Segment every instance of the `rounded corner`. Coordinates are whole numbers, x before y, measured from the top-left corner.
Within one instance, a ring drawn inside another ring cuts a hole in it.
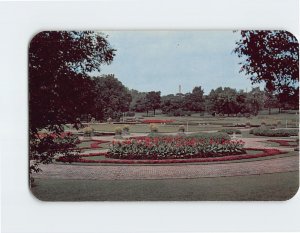
[[[287,30],[282,30],[280,31],[288,34],[293,38],[294,38],[294,39],[299,46],[299,40],[298,39],[294,34]]]
[[[46,202],[46,200],[44,200],[39,196],[35,193],[34,193],[32,189],[34,187],[31,187],[30,185],[28,186],[29,192],[31,195],[31,196],[35,197],[33,198],[37,200],[37,201]]]
[[[44,31],[39,31],[33,34],[30,40],[28,46],[29,44],[28,48],[30,49],[32,43],[35,38],[39,36],[39,35],[44,33],[48,31],[46,30],[42,30]]]
[[[292,195],[286,199],[282,200],[285,201],[289,201],[294,198],[299,191],[299,183],[298,186],[294,193],[292,193]]]

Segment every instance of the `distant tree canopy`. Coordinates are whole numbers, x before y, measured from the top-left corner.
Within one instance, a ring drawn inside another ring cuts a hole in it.
[[[286,31],[266,31],[248,30],[246,31],[240,31],[241,36],[240,40],[236,42],[236,47],[234,51],[242,60],[240,63],[241,67],[240,71],[250,76],[251,83],[259,83],[264,82],[267,91],[276,94],[278,100],[283,106],[292,99],[293,101],[294,107],[298,108],[299,92],[299,44],[296,38],[290,33]]]
[[[155,115],[155,110],[159,108],[160,108],[161,98],[161,92],[159,91],[151,91],[147,93],[145,97],[145,100],[147,115],[149,110],[153,110],[153,114]]]
[[[29,123],[31,132],[35,132],[39,129],[47,127],[50,130],[61,131],[61,124],[74,122],[77,117],[90,111],[93,103],[93,97],[90,91],[93,86],[93,81],[89,78],[88,73],[94,71],[100,71],[101,64],[110,64],[115,56],[115,51],[110,45],[107,40],[107,36],[93,31],[46,31],[38,34],[32,39],[29,49]]]
[[[118,119],[122,114],[123,112],[127,112],[129,110],[129,106],[132,100],[130,92],[118,79],[114,77],[111,73],[110,75],[102,75],[104,76],[94,78],[95,85],[94,88],[95,97],[94,100],[94,110],[90,112],[96,119],[101,120],[106,119],[110,117],[114,119]]]
[[[259,110],[263,109],[264,99],[264,92],[257,88],[253,88],[251,91],[247,93],[243,91],[238,91],[235,89],[227,87],[224,88],[220,87],[214,90],[211,90],[210,94],[207,96],[208,100],[208,111],[212,112],[230,115],[231,114],[236,114],[240,113],[242,114],[247,113],[257,115]]]
[[[192,93],[181,94],[181,93],[174,95],[170,94],[172,95],[163,96],[161,106],[162,112],[171,115],[177,116],[186,115],[190,115],[192,111],[193,112],[197,113],[202,112],[205,110],[205,101],[204,92],[201,86],[196,86],[198,87],[194,87]]]

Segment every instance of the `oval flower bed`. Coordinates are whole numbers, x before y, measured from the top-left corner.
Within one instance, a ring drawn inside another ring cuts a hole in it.
[[[133,139],[129,139],[122,141],[113,141],[110,147],[106,157],[117,159],[134,159],[136,160],[141,159],[145,160],[174,159],[180,159],[210,157],[218,157],[228,155],[234,155],[243,154],[246,152],[243,148],[244,142],[240,140],[218,140],[197,138],[177,137],[163,136],[165,137],[148,137]]]
[[[216,162],[229,161],[247,159],[251,159],[264,157],[277,155],[287,153],[276,149],[249,148],[245,148],[245,150],[250,151],[250,150],[255,151],[261,151],[260,153],[254,154],[231,155],[220,157],[201,158],[185,159],[171,159],[149,160],[140,160],[118,159],[110,159],[96,160],[88,159],[88,157],[99,156],[107,156],[107,153],[92,153],[78,156],[70,157],[61,157],[55,160],[61,162],[66,162],[70,163],[74,162],[79,163],[98,163],[121,164],[157,164],[180,163],[191,163],[212,162]]]

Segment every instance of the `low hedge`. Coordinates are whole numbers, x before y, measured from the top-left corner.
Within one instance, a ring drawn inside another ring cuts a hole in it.
[[[241,130],[232,128],[233,129],[222,129],[217,132],[219,132],[226,133],[230,135],[235,134],[233,133],[237,134],[241,134]]]
[[[248,132],[251,134],[258,136],[278,137],[285,137],[294,136],[298,136],[298,129],[281,129],[275,130],[273,129],[263,128],[259,127],[261,128],[252,129]]]

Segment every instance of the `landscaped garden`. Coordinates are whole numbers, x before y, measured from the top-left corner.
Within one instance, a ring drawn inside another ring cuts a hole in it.
[[[102,69],[113,62],[119,48],[111,46],[108,35],[92,31],[76,32],[50,32],[38,33],[30,42],[29,62],[29,174],[31,187],[47,196],[46,191],[34,185],[54,184],[46,189],[50,192],[55,192],[54,199],[66,192],[55,188],[76,184],[75,190],[70,198],[65,193],[60,200],[75,200],[89,195],[82,193],[86,184],[92,184],[95,179],[100,191],[111,187],[109,182],[117,180],[132,180],[114,187],[113,198],[103,197],[112,200],[119,199],[115,195],[125,193],[138,199],[135,193],[143,193],[148,201],[159,189],[157,185],[165,182],[169,185],[175,184],[176,179],[184,179],[191,185],[198,181],[195,186],[222,192],[220,197],[226,196],[226,200],[231,199],[232,194],[221,180],[232,180],[231,190],[238,192],[239,187],[243,187],[243,193],[249,192],[247,181],[253,182],[252,175],[260,179],[258,186],[264,184],[272,190],[277,190],[277,177],[285,177],[281,186],[290,189],[282,191],[281,197],[293,194],[295,187],[295,178],[291,186],[284,183],[288,177],[296,178],[285,173],[298,171],[298,142],[299,118],[298,57],[295,38],[286,32],[278,31],[239,31],[240,40],[229,41],[233,47],[224,51],[246,59],[241,61],[241,70],[251,82],[245,81],[245,85],[236,86],[235,78],[240,76],[231,71],[223,75],[228,81],[228,86],[219,86],[218,82],[211,82],[217,78],[218,66],[206,64],[211,70],[203,74],[202,64],[189,67],[196,60],[189,60],[192,56],[179,47],[171,53],[182,58],[184,69],[176,66],[185,76],[179,79],[175,77],[179,72],[171,74],[167,70],[161,73],[163,69],[142,73],[130,68],[131,63],[144,58],[135,53],[136,59],[129,59],[125,65],[131,73],[105,74]],[[165,193],[164,197],[176,195],[182,200],[188,199],[189,193],[194,187],[185,188],[187,197],[181,197],[183,185],[179,182],[179,186],[170,193]],[[277,173],[266,177],[272,179],[271,186],[261,177],[269,173]],[[137,179],[153,184],[154,190],[149,189]],[[205,187],[207,177],[214,178],[209,181],[218,186]],[[284,50],[273,41],[282,41],[288,49]],[[203,56],[203,51],[195,46],[193,53]],[[224,65],[236,70],[236,64],[232,66],[233,60]],[[253,200],[258,198],[266,192],[262,190],[261,194],[253,194]],[[136,77],[144,82],[133,82],[130,77]],[[198,200],[202,199],[202,193],[197,188]],[[275,61],[270,66],[261,61]],[[148,62],[141,63],[146,72]],[[62,184],[50,179],[63,179]],[[116,45],[122,47],[124,41],[120,40]],[[139,191],[141,187],[147,190],[147,194]],[[286,63],[292,64],[291,69],[286,69]],[[171,32],[174,36],[179,36],[180,32]],[[176,65],[178,58],[169,63]],[[207,54],[216,55],[214,50],[211,54],[208,48]],[[125,53],[131,49],[119,50]],[[168,34],[162,45],[169,39]],[[158,67],[160,60],[155,65],[150,67]],[[181,39],[184,46],[186,39]],[[282,70],[287,72],[282,77]],[[166,84],[162,86],[162,78]],[[220,41],[227,37],[221,36]],[[189,72],[195,68],[195,73]],[[156,44],[162,43],[157,39]],[[94,196],[95,200],[102,199]],[[269,53],[276,50],[276,54]],[[144,51],[138,52],[147,55]],[[60,43],[47,43],[53,41]],[[229,179],[231,177],[244,177]],[[147,47],[147,42],[142,45]]]

